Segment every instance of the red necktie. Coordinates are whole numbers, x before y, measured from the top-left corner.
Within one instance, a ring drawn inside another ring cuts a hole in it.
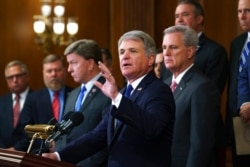
[[[172,91],[173,92],[174,92],[177,86],[177,83],[173,80],[170,87]]]
[[[13,126],[15,127],[18,121],[20,112],[20,95],[18,94],[17,93],[14,99],[15,99],[15,104],[13,108]]]
[[[58,92],[54,92],[53,96],[52,107],[54,116],[58,121],[59,117],[59,110],[60,106],[59,97],[59,93]]]

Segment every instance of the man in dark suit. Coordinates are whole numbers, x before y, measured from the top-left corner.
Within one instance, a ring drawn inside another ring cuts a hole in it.
[[[66,49],[64,53],[67,59],[69,65],[68,70],[75,82],[82,84],[78,88],[74,89],[70,95],[67,101],[64,115],[71,111],[81,112],[84,116],[84,120],[81,124],[76,127],[67,135],[60,138],[56,143],[56,150],[64,147],[70,142],[82,135],[92,130],[97,126],[109,109],[111,102],[109,98],[105,96],[99,88],[94,85],[94,81],[98,81],[104,84],[105,80],[101,75],[98,66],[98,61],[102,61],[101,51],[99,47],[95,41],[91,40],[84,39],[75,42],[69,45]],[[80,166],[96,166],[94,167],[102,166],[106,166],[107,160],[107,151],[106,149],[84,160],[77,165]],[[77,108],[78,97],[82,88],[85,88],[83,99],[81,99],[79,108]]]
[[[10,93],[7,94],[0,97],[0,148],[9,148],[14,145],[15,145],[17,141],[21,138],[21,135],[16,132],[16,125],[18,121],[18,118],[14,124],[14,119],[13,106],[15,106],[16,105],[15,98],[18,94],[20,97],[20,101],[19,112],[21,112],[27,96],[31,91],[29,87],[29,72],[27,66],[22,62],[18,60],[15,60],[8,63],[5,68],[5,76]]]
[[[221,93],[221,95],[225,87],[228,75],[228,69],[227,54],[226,50],[223,46],[216,42],[210,39],[205,35],[203,31],[204,27],[204,11],[201,5],[197,1],[191,0],[181,0],[177,6],[175,12],[175,25],[184,25],[189,27],[195,30],[199,37],[199,42],[197,46],[197,49],[194,62],[197,67],[217,85]],[[172,73],[165,71],[164,80]]]
[[[127,79],[128,87],[123,89],[119,92],[114,78],[107,67],[103,63],[99,62],[99,67],[102,72],[102,76],[106,78],[106,83],[95,82],[95,85],[101,89],[105,95],[112,99],[112,105],[111,110],[96,128],[89,133],[75,140],[57,153],[43,154],[43,156],[54,159],[58,159],[57,154],[64,161],[75,163],[82,159],[87,157],[101,149],[107,146],[109,155],[108,162],[108,167],[136,167],[140,166],[147,167],[153,167],[171,166],[171,148],[175,109],[174,99],[169,87],[156,78],[153,69],[156,51],[153,39],[147,34],[141,31],[134,31],[126,32],[119,40],[118,44],[120,67],[123,76]],[[132,87],[132,93],[127,90]]]
[[[230,53],[230,63],[229,61],[230,66],[228,87],[227,102],[226,124],[227,132],[227,138],[228,136],[229,143],[232,147],[232,155],[233,165],[236,167],[242,167],[249,166],[250,162],[250,155],[237,155],[235,149],[234,131],[233,128],[233,121],[232,121],[235,116],[239,116],[239,108],[237,108],[237,104],[240,105],[237,99],[238,94],[237,90],[238,86],[239,64],[241,57],[241,56],[243,49],[246,45],[249,40],[250,24],[250,17],[249,13],[250,5],[250,1],[248,0],[239,0],[238,3],[238,18],[241,28],[246,32],[238,36],[231,42]]]
[[[20,116],[20,119],[18,124],[20,133],[24,133],[22,139],[14,146],[15,150],[20,150],[19,147],[25,147],[25,151],[27,151],[29,144],[30,139],[24,131],[24,127],[29,124],[31,125],[36,124],[47,124],[54,117],[58,116],[58,121],[60,121],[62,116],[66,100],[70,91],[73,89],[65,85],[67,72],[65,65],[66,64],[63,57],[51,54],[47,56],[43,60],[43,77],[44,83],[46,87],[39,90],[34,91],[28,96],[22,112]],[[53,110],[52,104],[53,102],[53,92],[58,92],[59,103],[59,107],[56,114]],[[39,150],[41,142],[37,139],[33,145],[31,151],[32,153],[36,153],[44,150]]]
[[[220,94],[218,89],[213,82],[206,77],[194,64],[194,56],[198,40],[197,33],[187,26],[177,25],[164,30],[163,45],[162,43],[165,66],[172,72],[172,76],[165,82],[170,85],[174,95],[176,106],[176,114],[174,128],[172,152],[172,167],[200,167],[205,166],[209,167],[216,166],[215,157],[216,145],[218,141],[218,134],[219,125],[222,125],[222,120],[220,112]],[[177,84],[174,88],[171,82]]]

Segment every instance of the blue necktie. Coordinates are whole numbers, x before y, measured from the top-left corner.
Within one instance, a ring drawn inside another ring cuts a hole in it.
[[[84,86],[83,86],[80,91],[77,99],[75,107],[75,111],[78,112],[80,110],[81,106],[85,91],[86,91],[86,87]]]
[[[239,72],[241,72],[241,71],[243,67],[246,62],[247,59],[249,55],[250,47],[250,41],[248,41],[242,52],[240,60]]]
[[[129,97],[130,96],[133,89],[132,85],[129,84],[126,89],[124,96],[127,97]],[[115,119],[115,127],[117,127],[121,122],[117,119]]]
[[[124,95],[127,97],[130,97],[131,92],[133,89],[132,85],[129,84],[127,87]]]

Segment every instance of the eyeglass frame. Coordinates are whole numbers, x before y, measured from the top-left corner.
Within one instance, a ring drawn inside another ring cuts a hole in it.
[[[9,81],[15,79],[13,78],[19,79],[28,74],[26,73],[28,72],[24,72],[22,73],[9,76],[4,77]]]

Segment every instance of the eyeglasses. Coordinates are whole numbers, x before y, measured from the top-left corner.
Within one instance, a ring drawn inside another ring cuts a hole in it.
[[[13,80],[14,78],[19,79],[26,75],[27,74],[25,71],[24,73],[16,74],[17,75],[6,76],[6,79],[9,80]]]

